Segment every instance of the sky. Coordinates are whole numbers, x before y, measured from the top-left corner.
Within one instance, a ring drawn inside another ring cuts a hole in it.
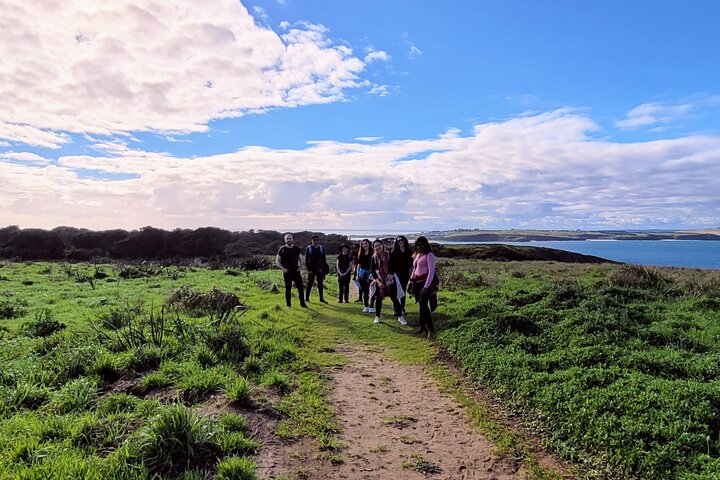
[[[320,0],[34,0],[0,0],[0,224],[29,228],[80,227],[94,230],[151,226],[166,229],[212,226],[233,230],[397,231],[406,232],[458,229],[689,229],[720,228],[720,2],[697,0],[615,0],[572,2],[564,0],[405,0],[356,2]]]

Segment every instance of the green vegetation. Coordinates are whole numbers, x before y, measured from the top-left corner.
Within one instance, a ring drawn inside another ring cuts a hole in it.
[[[720,275],[716,272],[607,265],[574,265],[549,262],[506,263],[442,259],[438,262],[443,285],[436,317],[438,335],[435,344],[410,335],[411,328],[385,324],[373,328],[353,304],[310,305],[310,310],[288,309],[276,286],[282,284],[279,271],[244,269],[36,263],[0,263],[0,478],[170,479],[256,478],[253,456],[261,447],[248,431],[245,414],[279,416],[275,434],[288,440],[310,437],[333,464],[342,462],[343,445],[337,439],[338,426],[327,401],[328,368],[345,362],[336,345],[348,342],[365,344],[403,362],[423,365],[466,409],[474,424],[497,445],[498,453],[521,459],[534,479],[558,477],[538,465],[531,444],[467,392],[451,368],[437,361],[439,350],[446,350],[479,387],[490,390],[510,411],[521,416],[556,452],[578,465],[587,478],[718,478],[720,471]],[[406,468],[432,475],[437,467],[419,456],[408,459]],[[412,425],[413,416],[388,416],[385,423],[401,428]],[[421,440],[406,435],[403,442],[411,445]],[[328,298],[336,287],[330,278]],[[417,316],[411,303],[410,322]]]
[[[717,478],[720,473],[720,317],[717,307],[719,278],[717,273],[701,275],[690,271],[623,266],[602,275],[591,269],[580,275],[550,278],[543,272],[531,272],[520,280],[511,275],[497,287],[478,288],[471,293],[460,291],[450,297],[444,314],[446,321],[441,340],[473,379],[487,387],[508,406],[542,429],[554,448],[573,461],[584,461],[592,472],[607,478]]]

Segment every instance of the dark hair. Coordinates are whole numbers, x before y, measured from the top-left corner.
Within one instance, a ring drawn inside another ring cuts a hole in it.
[[[422,236],[420,236],[415,240],[414,249],[416,254],[420,252],[419,251],[420,247],[423,247],[424,251],[424,253],[432,253],[432,249],[430,244],[426,237]]]
[[[358,251],[357,255],[358,261],[364,253],[362,246],[363,242],[367,242],[369,246],[369,251],[368,255],[372,255],[372,245],[369,239],[365,238],[366,239],[361,240],[358,245]]]
[[[319,241],[319,236],[317,235],[312,235],[311,240],[318,239]]]
[[[401,235],[399,235],[395,237],[392,248],[392,253],[394,254],[399,252],[400,248],[397,240],[402,239],[405,246],[407,252],[409,252],[410,248],[410,246],[408,240],[405,236]]]
[[[372,242],[371,248],[372,247],[373,251],[376,243],[380,243],[382,245],[383,249],[384,250],[385,250],[385,246],[383,241],[381,239],[377,238]]]

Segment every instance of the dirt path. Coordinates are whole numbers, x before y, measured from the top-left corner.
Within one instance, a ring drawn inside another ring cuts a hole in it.
[[[330,399],[340,426],[339,440],[345,446],[339,454],[321,453],[311,440],[285,446],[276,441],[265,445],[257,459],[259,478],[412,479],[435,478],[446,480],[475,479],[523,479],[527,477],[516,462],[498,457],[493,453],[494,447],[479,433],[468,426],[463,409],[452,397],[440,391],[433,379],[424,372],[422,367],[403,364],[386,358],[379,353],[353,345],[344,345],[338,351],[348,356],[349,362],[333,372],[333,387]]]

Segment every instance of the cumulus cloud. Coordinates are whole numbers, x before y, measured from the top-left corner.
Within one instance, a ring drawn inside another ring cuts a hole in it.
[[[365,64],[375,61],[389,61],[391,57],[386,51],[370,49],[364,59]]]
[[[5,39],[0,45],[0,139],[35,146],[57,148],[70,141],[68,132],[108,135],[122,132],[155,131],[168,133],[204,131],[211,120],[239,116],[268,109],[325,103],[343,99],[347,90],[373,85],[359,77],[366,65],[348,46],[334,44],[324,27],[310,24],[287,25],[280,35],[258,23],[238,0],[184,0],[169,3],[156,0],[121,0],[110,2],[71,0],[29,2],[22,0],[2,0],[0,24]],[[265,11],[255,11],[261,18]]]
[[[566,109],[476,125],[466,136],[452,128],[434,138],[393,140],[358,138],[356,142],[317,141],[301,149],[272,149],[258,146],[206,157],[182,158],[163,153],[147,152],[123,144],[111,144],[97,155],[65,155],[54,164],[28,163],[1,157],[0,217],[13,224],[50,227],[62,224],[99,228],[154,226],[168,228],[213,225],[229,228],[427,229],[475,226],[489,228],[604,228],[676,226],[693,226],[688,219],[703,219],[704,226],[720,225],[720,197],[715,180],[720,176],[720,138],[713,136],[691,136],[652,142],[616,143],[592,137],[598,126],[586,114]],[[87,171],[98,173],[88,178]]]

